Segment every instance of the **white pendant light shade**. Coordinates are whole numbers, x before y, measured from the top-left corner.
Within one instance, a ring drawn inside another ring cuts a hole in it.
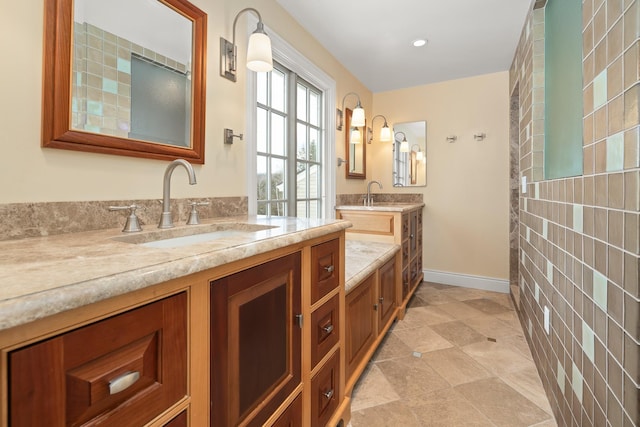
[[[353,144],[361,144],[362,142],[362,135],[358,128],[353,128],[350,135],[350,143]]]
[[[406,139],[402,141],[400,147],[400,152],[406,153],[409,152],[409,145]]]
[[[258,30],[252,34],[249,39],[247,54],[247,68],[257,72],[270,72],[273,68],[271,42],[268,36],[263,32],[258,32]]]
[[[416,154],[416,160],[418,161],[422,161],[424,157],[424,156],[422,151],[418,151]]]
[[[391,132],[389,127],[388,126],[384,126],[381,128],[380,135],[380,141],[383,142],[387,142],[391,141]]]
[[[352,113],[351,122],[351,126],[360,127],[364,126],[365,124],[365,114],[364,109],[360,106],[359,102],[358,105],[353,109]]]

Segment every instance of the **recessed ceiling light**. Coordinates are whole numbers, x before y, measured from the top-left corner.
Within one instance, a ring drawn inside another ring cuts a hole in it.
[[[415,47],[421,47],[427,44],[427,40],[425,39],[417,39],[413,41],[412,44]]]

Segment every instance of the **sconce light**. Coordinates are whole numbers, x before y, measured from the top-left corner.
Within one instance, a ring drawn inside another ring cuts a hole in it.
[[[350,95],[355,95],[357,98],[357,103],[355,108],[353,109],[351,119],[351,126],[356,127],[360,127],[365,125],[365,113],[363,107],[362,109],[360,98],[355,92],[351,92],[346,94],[343,98],[342,103],[342,110],[339,111],[339,121],[337,126],[337,130],[342,130],[343,126],[343,113],[345,109],[345,102],[346,98]]]
[[[239,16],[245,12],[252,12],[256,14],[258,18],[257,28],[251,35],[248,42],[247,57],[247,68],[257,72],[267,72],[273,69],[271,45],[271,41],[265,32],[261,16],[257,10],[253,8],[246,8],[237,13],[233,23],[233,37],[231,42],[221,37],[220,41],[221,63],[221,67],[220,72],[222,76],[234,82],[236,81],[237,63],[236,26]]]
[[[373,124],[376,118],[380,117],[384,119],[384,123],[381,129],[379,138],[381,142],[387,142],[391,141],[391,132],[389,126],[388,126],[386,117],[382,115],[375,115],[371,121],[371,128],[368,128],[368,144],[371,144],[373,140]]]
[[[411,148],[412,151],[414,151],[413,148],[416,147],[417,147],[416,156],[416,160],[418,161],[422,161],[424,157],[424,155],[419,145],[417,144],[413,144]]]
[[[353,127],[351,131],[350,138],[350,143],[353,144],[361,144],[362,142],[362,135],[360,131],[357,127]]]
[[[402,132],[397,132],[396,131],[395,136],[396,141],[402,141],[401,142],[399,151],[405,153],[409,152],[409,145],[406,139],[406,135]],[[403,139],[399,140],[398,137],[399,134],[402,134]]]

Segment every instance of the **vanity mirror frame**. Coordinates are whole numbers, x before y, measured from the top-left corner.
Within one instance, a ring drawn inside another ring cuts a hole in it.
[[[165,160],[184,158],[195,164],[203,164],[205,151],[204,137],[205,133],[205,110],[206,88],[205,78],[206,64],[206,42],[207,14],[186,0],[157,0],[192,22],[193,30],[191,73],[192,96],[191,103],[191,147],[182,147],[77,130],[71,128],[71,92],[74,13],[74,0],[45,0],[43,83],[42,147]]]
[[[366,121],[364,126],[359,127],[362,137],[362,142],[359,144],[350,144],[352,110],[345,107],[345,144],[346,166],[345,174],[347,179],[366,179],[366,141],[365,143],[366,135],[365,131],[366,129]],[[351,171],[352,167],[352,164],[355,160],[351,150],[361,148],[362,152],[361,154],[362,158],[362,172]]]

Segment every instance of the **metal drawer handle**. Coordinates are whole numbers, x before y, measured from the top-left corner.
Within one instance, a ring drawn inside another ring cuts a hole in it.
[[[332,324],[330,324],[322,328],[323,330],[326,334],[329,334],[333,331],[334,327]]]
[[[327,273],[332,273],[334,271],[334,267],[333,265],[329,265],[329,266],[324,267],[325,271],[329,272]]]
[[[109,382],[109,389],[110,395],[113,395],[122,391],[123,391],[133,385],[140,377],[140,373],[137,371],[131,371],[125,373]]]
[[[332,389],[331,389],[328,391],[323,393],[323,395],[326,399],[330,399],[332,398],[334,394],[334,390]]]

